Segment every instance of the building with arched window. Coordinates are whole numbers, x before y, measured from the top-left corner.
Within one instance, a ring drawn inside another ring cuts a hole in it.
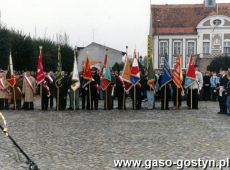
[[[168,54],[170,66],[172,69],[176,61],[176,56],[180,52],[182,67],[186,68],[189,60],[189,56],[192,54],[195,56],[196,60],[202,69],[205,70],[207,66],[214,57],[224,55],[230,55],[230,3],[215,3],[215,0],[205,0],[203,4],[197,4],[157,5],[151,5],[151,16],[153,39],[154,60],[154,64],[155,68],[160,68],[163,66],[165,52]]]

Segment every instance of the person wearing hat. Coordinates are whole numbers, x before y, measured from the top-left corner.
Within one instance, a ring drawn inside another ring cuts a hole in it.
[[[5,74],[4,71],[1,70],[0,73],[0,110],[4,110],[2,109],[8,110],[9,108],[8,98],[9,96],[8,85],[5,78]]]

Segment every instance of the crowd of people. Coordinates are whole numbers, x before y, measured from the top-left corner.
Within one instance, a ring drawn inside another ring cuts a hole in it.
[[[155,109],[155,103],[157,100],[161,101],[161,110],[169,110],[169,101],[173,101],[175,109],[179,109],[182,104],[181,100],[187,100],[187,105],[188,109],[198,109],[198,100],[211,101],[219,101],[220,111],[221,114],[230,114],[230,67],[228,70],[220,69],[219,73],[207,71],[203,73],[200,72],[198,67],[196,65],[196,80],[191,87],[186,89],[182,87],[178,89],[173,80],[161,88],[162,69],[156,70],[155,79],[155,84],[154,89],[150,88],[147,82],[147,74],[143,73],[139,82],[134,88],[134,86],[127,92],[125,91],[123,82],[121,76],[122,72],[116,71],[111,71],[112,81],[105,92],[101,88],[101,73],[97,68],[93,67],[91,70],[93,81],[88,86],[84,87],[82,85],[84,80],[83,76],[83,72],[79,72],[81,85],[75,92],[70,88],[71,84],[71,73],[69,74],[63,71],[61,73],[61,86],[58,87],[58,93],[55,83],[55,73],[52,71],[46,74],[45,80],[41,86],[36,84],[35,78],[35,73],[28,71],[24,73],[20,72],[15,72],[15,77],[16,83],[14,87],[10,87],[7,83],[6,78],[6,72],[0,69],[0,109],[18,109],[33,110],[34,106],[35,96],[41,94],[41,110],[76,110],[80,109],[97,110],[99,106],[99,100],[104,100],[104,110],[110,110],[115,108],[122,109],[126,109],[127,105],[126,100],[130,96],[132,100],[132,108],[136,110],[141,109],[143,100],[148,100],[148,110]],[[114,100],[118,99],[118,105],[114,107]],[[187,72],[183,71],[183,81],[185,78]],[[66,102],[68,98],[70,102]]]

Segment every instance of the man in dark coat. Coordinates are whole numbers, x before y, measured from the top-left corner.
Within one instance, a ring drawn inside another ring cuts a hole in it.
[[[92,74],[93,80],[90,84],[91,100],[90,104],[91,102],[91,107],[89,107],[89,103],[87,101],[87,109],[91,109],[91,110],[93,109],[98,110],[99,93],[100,83],[100,78],[97,72],[97,68],[93,67],[92,70]],[[88,95],[90,95],[89,93],[88,91]]]
[[[226,91],[228,79],[227,80],[226,71],[224,69],[220,69],[220,78],[219,82],[220,80],[219,91],[219,96],[218,98],[219,102],[220,112],[217,113],[222,114],[226,114],[227,112],[227,108],[226,104],[227,100],[227,95]]]
[[[123,82],[121,78],[122,77],[118,77],[122,74],[122,72],[118,73],[120,72],[115,72],[115,96],[117,97],[118,103],[118,108],[119,110],[126,109],[126,100],[127,94],[124,89]]]
[[[207,72],[205,72],[205,76],[203,78],[204,83],[203,90],[203,100],[206,101],[210,100],[211,92],[211,87],[210,78],[210,74],[207,70]]]
[[[68,90],[68,79],[65,75],[65,73],[63,70],[61,73],[61,86],[59,88],[59,103],[55,102],[57,103],[57,106],[59,106],[59,110],[65,110],[66,108],[66,102]],[[58,96],[57,97],[58,93],[58,90],[56,93],[56,100]]]

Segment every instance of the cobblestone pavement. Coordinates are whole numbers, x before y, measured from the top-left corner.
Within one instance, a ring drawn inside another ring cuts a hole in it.
[[[38,165],[41,170],[116,170],[113,164],[113,160],[118,159],[139,159],[143,160],[150,159],[169,159],[173,160],[180,159],[224,159],[230,156],[230,135],[229,131],[230,127],[230,117],[225,115],[219,115],[215,113],[218,111],[218,103],[212,102],[199,102],[200,110],[187,110],[185,107],[178,111],[177,110],[163,111],[159,110],[149,111],[145,109],[138,111],[134,111],[130,109],[123,111],[114,110],[110,111],[101,110],[88,112],[89,111],[72,111],[56,112],[52,111],[46,112],[41,112],[37,109],[35,112],[15,111],[3,111],[8,124],[10,133],[19,144],[26,152]],[[25,164],[18,160],[16,151],[9,140],[0,133],[0,170],[17,170],[26,169]],[[175,167],[170,169],[176,169]]]

